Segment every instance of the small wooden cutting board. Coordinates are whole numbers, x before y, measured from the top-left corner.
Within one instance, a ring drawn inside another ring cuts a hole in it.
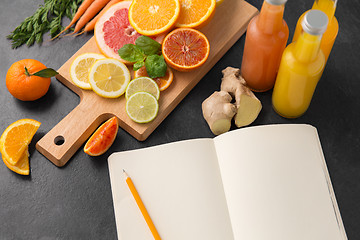
[[[145,140],[191,90],[241,36],[245,31],[250,19],[258,13],[257,9],[248,3],[242,0],[225,0],[217,9],[214,17],[209,24],[200,30],[206,35],[210,43],[210,54],[206,63],[197,70],[190,72],[179,72],[174,70],[174,80],[170,87],[161,93],[159,101],[159,111],[157,117],[152,122],[145,124],[139,124],[132,121],[127,115],[125,111],[125,100],[124,95],[117,99],[107,99],[96,95],[93,91],[80,89],[72,83],[69,70],[72,62],[78,55],[88,52],[100,52],[96,45],[95,39],[92,38],[81,48],[58,70],[59,74],[56,78],[66,86],[80,96],[80,104],[42,138],[37,142],[36,147],[38,151],[59,167],[65,165],[66,163],[102,122],[115,115],[118,118],[120,127],[140,141]],[[234,59],[234,61],[241,61],[241,59]]]

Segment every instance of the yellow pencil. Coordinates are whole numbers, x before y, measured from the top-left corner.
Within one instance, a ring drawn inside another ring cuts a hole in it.
[[[149,228],[155,240],[161,240],[160,236],[157,231],[154,224],[153,223],[137,191],[131,179],[126,173],[124,169],[123,170],[123,171],[125,178],[127,184],[138,206]]]

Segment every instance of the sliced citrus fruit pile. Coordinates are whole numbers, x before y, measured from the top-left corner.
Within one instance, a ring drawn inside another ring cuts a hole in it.
[[[130,73],[128,69],[125,64],[116,59],[107,58],[101,59],[96,61],[92,66],[90,70],[89,77],[89,81],[92,88],[95,93],[103,97],[108,98],[116,98],[122,95],[125,91],[127,86],[130,81]]]
[[[31,119],[22,119],[13,123],[6,128],[2,135],[0,139],[0,151],[2,155],[2,158],[6,166],[13,171],[19,174],[25,175],[29,175],[28,146],[40,125],[41,123],[35,120]]]
[[[216,0],[180,0],[181,9],[180,11],[180,15],[176,23],[176,27],[200,28],[206,25],[210,21],[214,14],[216,5]]]
[[[105,12],[100,17],[97,21],[94,31],[94,36],[98,47],[102,54],[103,54],[107,57],[114,58],[119,60],[126,64],[130,64],[130,62],[124,60],[118,55],[118,50],[126,44],[134,44],[136,39],[141,35],[130,25],[128,15],[130,5],[132,1],[123,1],[112,6]],[[153,38],[160,43],[164,40],[164,35],[159,36]]]
[[[160,77],[154,78],[153,79],[157,84],[159,88],[160,91],[163,91],[169,87],[173,80],[174,76],[172,70],[168,67],[166,71],[166,73],[164,77]],[[148,77],[147,71],[145,66],[142,67],[133,73],[135,78],[142,77]]]
[[[125,94],[125,98],[127,99],[131,96],[137,92],[147,92],[151,94],[158,100],[160,96],[160,91],[158,86],[156,82],[150,78],[148,77],[138,77],[140,78],[136,78],[129,83],[126,90]]]
[[[129,117],[134,121],[138,123],[147,123],[153,120],[154,120],[157,115],[159,109],[159,105],[157,100],[152,94],[145,92],[138,92],[129,97],[129,98],[126,103],[126,111]]]
[[[87,89],[90,90],[91,86],[89,82],[89,71],[91,67],[95,62],[96,60],[101,59],[106,57],[102,55],[95,53],[84,53],[75,58],[70,67],[70,75],[72,80],[75,85],[83,89]]]
[[[210,49],[210,45],[208,40],[204,34],[197,30],[189,28],[178,28],[169,33],[165,38],[162,47],[162,53],[168,65],[173,68],[180,71],[190,71],[196,69],[201,66],[205,63],[209,55]]]
[[[129,22],[137,32],[144,35],[151,36],[158,35],[167,31],[171,29],[175,24],[180,14],[180,5],[179,0],[133,0],[131,5],[129,9]]]
[[[104,153],[110,148],[114,141],[116,137],[118,130],[119,126],[118,125],[118,121],[116,117],[112,117],[100,126],[93,134],[89,139],[85,145],[84,148],[84,152],[91,156],[98,156]]]

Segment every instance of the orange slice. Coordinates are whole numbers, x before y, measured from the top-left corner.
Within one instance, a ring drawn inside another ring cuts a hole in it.
[[[164,77],[160,77],[154,78],[153,79],[157,84],[159,88],[160,91],[162,91],[168,88],[172,82],[174,77],[173,78],[173,73],[171,69],[168,66],[166,73]],[[148,75],[145,66],[143,66],[143,67],[134,72],[134,78],[143,77],[148,77]]]
[[[29,175],[30,171],[29,162],[28,156],[29,156],[27,149],[28,148],[26,148],[19,160],[15,165],[10,164],[8,160],[4,157],[3,156],[3,161],[6,166],[11,170],[19,174],[24,175]]]
[[[112,117],[100,126],[93,134],[89,139],[85,145],[84,148],[84,152],[91,156],[98,156],[104,153],[110,148],[114,141],[116,137],[118,130],[119,126],[118,125],[118,121],[116,117]]]
[[[210,49],[210,45],[208,40],[204,34],[197,30],[189,28],[178,28],[167,35],[164,40],[162,47],[162,53],[167,64],[171,67],[179,71],[190,71],[198,68],[205,63],[209,55]]]
[[[179,0],[133,0],[133,1],[129,9],[129,21],[133,28],[139,33],[144,35],[151,36],[158,35],[167,31],[171,29],[175,24],[179,16],[180,12],[180,5]]]
[[[24,152],[27,151],[28,146],[40,125],[41,123],[35,120],[31,119],[22,119],[13,123],[6,128],[2,135],[0,139],[0,151],[2,155],[2,158],[7,160],[10,165],[16,165],[20,159],[22,159]]]
[[[210,21],[213,16],[215,12],[216,4],[216,0],[180,0],[181,9],[180,11],[180,15],[176,23],[176,27],[200,28],[206,25]]]

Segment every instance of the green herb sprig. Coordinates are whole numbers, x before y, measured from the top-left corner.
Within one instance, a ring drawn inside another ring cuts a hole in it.
[[[163,56],[158,54],[161,54],[161,44],[147,36],[141,36],[136,39],[135,44],[126,44],[118,50],[120,57],[125,60],[130,62],[134,62],[133,68],[134,72],[144,66],[146,67],[146,71],[150,78],[164,77],[166,73],[167,66]]]
[[[62,18],[65,16],[70,19],[72,19],[77,10],[79,5],[81,4],[83,0],[44,0],[44,5],[40,5],[40,6],[32,16],[27,18],[6,37],[12,41],[12,48],[14,49],[19,47],[25,44],[28,46],[32,46],[35,42],[39,44],[43,42],[43,35],[48,32],[50,32],[52,38],[63,29],[62,22]]]

